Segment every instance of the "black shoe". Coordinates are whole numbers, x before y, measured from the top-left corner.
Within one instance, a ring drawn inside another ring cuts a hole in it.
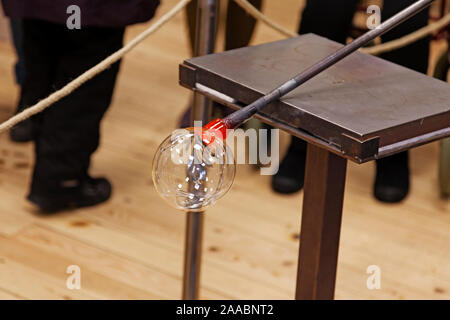
[[[398,154],[385,158],[376,161],[376,177],[374,187],[374,197],[380,201],[388,203],[396,203],[402,201],[408,195],[410,182],[409,177],[408,152],[403,152]]]
[[[33,190],[28,197],[28,200],[37,205],[44,212],[52,212],[61,211],[67,209],[72,209],[93,206],[105,202],[111,197],[112,187],[108,180],[104,178],[88,178],[73,186],[61,187],[60,190],[50,193],[48,192],[40,193]]]
[[[291,144],[286,155],[280,165],[279,170],[276,175],[273,176],[272,181],[272,186],[273,190],[279,193],[286,194],[294,193],[302,189],[304,184],[306,157],[306,142],[297,138],[293,137],[292,138]]]
[[[10,139],[15,142],[22,143],[29,142],[33,140],[34,138],[34,129],[32,119],[27,119],[19,123],[10,129]]]

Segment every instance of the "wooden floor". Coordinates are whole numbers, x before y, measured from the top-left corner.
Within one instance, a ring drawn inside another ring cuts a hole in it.
[[[54,216],[39,216],[33,207],[25,201],[33,158],[32,145],[13,145],[5,134],[0,136],[0,299],[180,299],[185,215],[168,207],[156,194],[151,178],[151,162],[158,144],[170,133],[188,102],[190,92],[178,86],[178,64],[189,55],[184,26],[184,16],[180,15],[125,58],[112,107],[104,120],[102,145],[93,162],[93,173],[107,175],[114,184],[114,197],[106,204],[95,208],[79,210]],[[412,183],[411,194],[403,204],[387,205],[376,202],[371,195],[374,172],[373,164],[349,165],[336,293],[337,299],[450,299],[450,202],[439,199],[437,175],[438,144],[434,143],[411,151]],[[302,193],[290,196],[280,196],[270,190],[270,177],[261,176],[249,166],[239,166],[235,183],[229,195],[207,213],[206,223],[201,297],[207,299],[291,299],[294,294]],[[0,121],[12,115],[18,92],[12,77],[13,52],[8,44],[2,43],[0,49]],[[301,5],[299,0],[277,1],[268,1],[265,9],[269,15],[293,31],[296,26]],[[81,269],[81,290],[66,289],[66,267],[77,264]],[[366,269],[370,264],[381,267],[381,290],[368,290]],[[280,35],[264,26],[259,26],[253,43],[282,39]],[[167,11],[176,1],[165,0],[157,16]],[[143,25],[128,29],[127,40],[143,29]],[[284,146],[289,137],[282,135]]]

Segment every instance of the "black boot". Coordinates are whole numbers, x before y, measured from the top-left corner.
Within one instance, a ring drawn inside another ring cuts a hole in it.
[[[404,152],[378,160],[376,162],[376,177],[374,187],[374,197],[380,201],[390,203],[394,203],[402,201],[407,195],[409,191],[409,175],[408,152]]]
[[[65,181],[59,189],[54,189],[50,191],[47,189],[32,187],[32,190],[27,199],[38,206],[44,212],[55,212],[67,209],[72,209],[93,206],[105,202],[111,197],[112,187],[108,180],[104,178],[92,178],[88,177],[80,181]]]
[[[286,155],[280,165],[278,173],[272,177],[272,186],[273,190],[279,193],[286,194],[294,193],[302,189],[304,184],[306,157],[306,142],[298,138],[292,137],[291,144]]]

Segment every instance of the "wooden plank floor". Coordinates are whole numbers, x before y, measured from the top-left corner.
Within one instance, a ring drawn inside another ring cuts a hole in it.
[[[104,121],[102,145],[93,162],[93,173],[107,175],[114,184],[114,197],[106,204],[95,208],[79,210],[53,216],[41,216],[25,201],[33,159],[32,144],[12,144],[4,133],[0,138],[0,299],[176,299],[180,298],[184,227],[184,215],[168,207],[158,198],[151,180],[151,162],[158,144],[171,132],[189,100],[189,91],[178,86],[178,64],[189,55],[183,15],[179,16],[127,56],[123,65],[113,104]],[[374,164],[349,165],[336,295],[340,299],[450,299],[450,202],[439,199],[437,175],[438,144],[434,143],[411,151],[412,192],[404,203],[396,205],[381,204],[372,199],[371,191],[374,174]],[[261,176],[249,166],[239,166],[235,184],[229,195],[207,213],[201,297],[207,299],[291,299],[294,294],[299,223],[302,193],[290,196],[280,196],[270,190],[270,177]],[[0,49],[0,121],[4,120],[12,114],[18,93],[12,78],[13,51],[8,44],[2,43]],[[270,16],[294,31],[302,4],[296,0],[280,1],[270,0],[265,7]],[[81,269],[81,290],[66,289],[66,267],[77,264]],[[370,264],[381,267],[381,290],[368,290],[366,269]],[[253,44],[282,38],[278,33],[259,25]],[[176,1],[166,0],[157,15],[167,11]],[[145,25],[129,28],[127,39],[141,31]],[[283,147],[287,142],[288,136],[282,135]]]

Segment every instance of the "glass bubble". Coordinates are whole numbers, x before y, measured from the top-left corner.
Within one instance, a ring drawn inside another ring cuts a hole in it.
[[[154,184],[159,195],[172,206],[180,210],[196,212],[203,211],[225,195],[232,185],[235,175],[235,164],[233,154],[222,139],[215,139],[211,144],[207,145],[202,141],[203,128],[188,128],[174,131],[171,136],[167,137],[161,144],[157,150],[153,162],[152,174]]]

